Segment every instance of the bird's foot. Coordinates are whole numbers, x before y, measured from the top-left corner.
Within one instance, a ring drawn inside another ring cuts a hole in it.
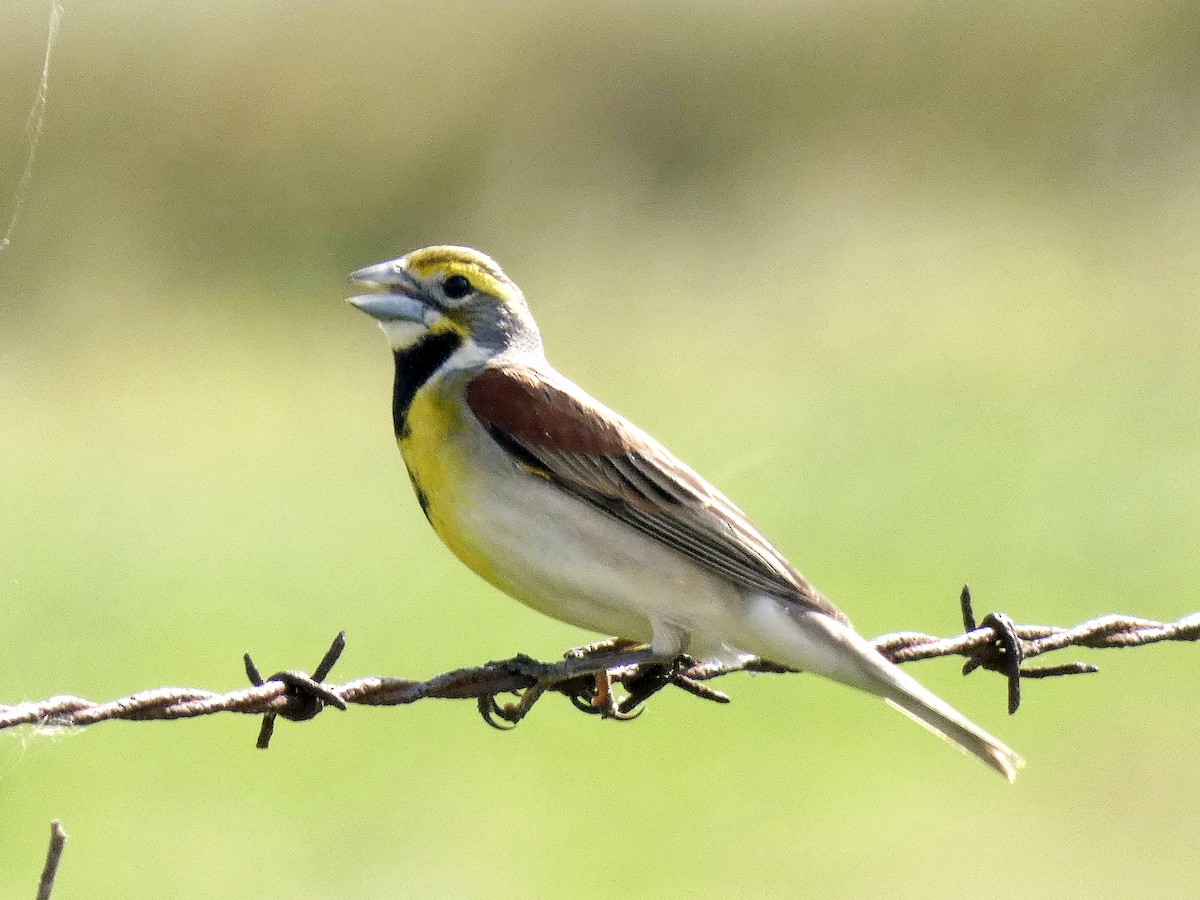
[[[592,673],[592,682],[576,691],[568,693],[569,699],[576,708],[588,714],[623,721],[635,718],[641,712],[630,714],[622,709],[623,700],[618,699],[613,689],[612,676],[606,669]]]
[[[610,673],[606,670],[595,674],[595,691],[591,700],[592,710],[603,717],[623,721],[631,720],[640,715],[641,710],[625,709],[625,700],[619,700],[613,690],[613,685]]]
[[[583,712],[621,721],[631,720],[641,714],[643,703],[667,685],[675,684],[698,696],[728,703],[728,698],[699,684],[683,674],[695,663],[686,654],[664,661],[650,661],[639,663],[631,674],[623,674],[623,683],[627,691],[626,697],[619,698],[613,689],[613,673],[607,670],[593,672],[594,684],[590,690],[571,697],[573,704]]]
[[[622,709],[623,701],[618,699],[614,693],[612,676],[608,670],[603,669],[592,673],[593,684],[579,693],[569,695],[572,702],[578,709],[587,713],[617,720],[628,720],[636,717],[639,713],[630,714]],[[586,660],[601,656],[626,650],[640,646],[638,642],[615,637],[568,650],[564,654],[564,660]]]
[[[518,693],[516,702],[500,703],[494,694],[478,697],[478,710],[486,723],[499,730],[511,730],[524,718],[544,693],[549,684],[538,682]]]
[[[638,642],[616,637],[599,641],[568,650],[563,654],[564,659],[571,660],[585,659],[590,657],[627,649],[638,646]]]
[[[683,653],[671,659],[641,666],[636,674],[626,684],[628,693],[620,705],[620,712],[627,716],[640,712],[639,708],[644,702],[667,686],[673,684],[689,689],[697,683],[686,677],[684,673],[694,664],[694,660]]]

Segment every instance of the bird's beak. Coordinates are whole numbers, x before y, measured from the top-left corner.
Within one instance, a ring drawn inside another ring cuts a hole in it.
[[[357,284],[384,290],[347,298],[347,302],[381,322],[400,321],[424,323],[428,312],[428,307],[418,299],[419,286],[410,274],[395,260],[369,266],[351,273],[349,280]]]

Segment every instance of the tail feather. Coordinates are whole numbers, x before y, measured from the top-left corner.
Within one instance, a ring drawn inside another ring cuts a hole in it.
[[[935,696],[926,691],[928,695],[937,701],[948,713],[936,709],[933,705],[910,694],[897,697],[884,697],[888,704],[938,736],[954,744],[1000,772],[1010,783],[1014,781],[1018,770],[1024,766],[1023,758],[987,732],[972,723]]]
[[[756,599],[750,620],[759,646],[750,649],[776,662],[821,675],[880,697],[915,721],[996,769],[1011,783],[1024,763],[1021,757],[989,733],[974,724],[882,655],[851,627],[819,612],[799,609],[768,597]]]

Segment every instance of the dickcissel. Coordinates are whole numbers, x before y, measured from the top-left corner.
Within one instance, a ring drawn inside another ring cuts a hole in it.
[[[394,353],[393,427],[419,503],[435,532],[465,564],[497,588],[542,613],[593,631],[650,646],[655,658],[725,659],[751,654],[877,695],[1013,780],[1021,758],[890,662],[852,628],[846,616],[808,582],[735,505],[648,434],[597,401],[551,367],[522,292],[490,257],[465,247],[434,246],[355,271],[349,278],[371,291],[348,301],[378,321]]]

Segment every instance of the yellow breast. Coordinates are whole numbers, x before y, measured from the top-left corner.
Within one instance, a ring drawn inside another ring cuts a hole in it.
[[[407,413],[405,431],[397,440],[419,501],[431,525],[440,538],[468,567],[493,584],[497,582],[494,567],[482,548],[487,545],[486,536],[473,534],[467,524],[471,521],[470,509],[475,481],[480,476],[464,453],[467,443],[465,411],[438,391],[426,389],[418,392]]]

